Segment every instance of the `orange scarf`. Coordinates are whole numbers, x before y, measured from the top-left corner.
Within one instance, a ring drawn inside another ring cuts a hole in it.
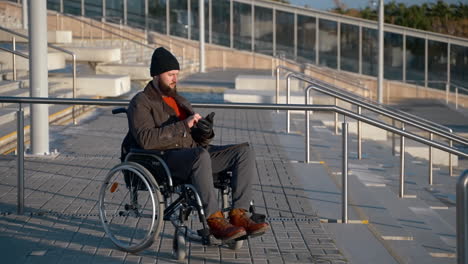
[[[171,97],[163,96],[163,99],[165,102],[167,104],[175,111],[176,115],[179,119],[180,120],[184,120],[187,118],[187,114],[177,103],[174,99],[175,98]]]

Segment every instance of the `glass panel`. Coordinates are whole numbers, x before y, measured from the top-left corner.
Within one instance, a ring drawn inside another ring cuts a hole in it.
[[[341,24],[341,70],[353,72],[359,72],[359,27],[354,25],[346,24]]]
[[[256,52],[265,54],[269,55],[273,55],[273,24],[272,20],[273,18],[273,14],[272,9],[268,8],[261,7],[255,6],[255,13],[254,11],[255,17],[255,29],[254,33],[255,41],[255,45],[254,49]]]
[[[403,80],[403,36],[400,34],[385,32],[384,35],[384,78],[394,80]]]
[[[190,39],[198,41],[200,32],[199,31],[199,1],[197,0],[193,0],[190,2],[191,6],[191,34]],[[204,2],[205,26],[205,43],[210,41],[209,40],[209,2],[210,1],[206,0]]]
[[[68,1],[63,1],[64,9],[64,13],[66,13],[76,15],[81,15],[81,0],[66,0]]]
[[[407,36],[406,39],[406,78],[407,82],[408,82],[424,86],[424,60],[425,46],[424,39],[415,37]]]
[[[51,10],[60,11],[60,0],[47,0],[47,9]]]
[[[234,48],[246,50],[251,50],[251,42],[252,33],[251,29],[252,25],[251,13],[252,15],[251,5],[244,4],[236,2],[233,2],[233,11],[234,15],[233,20],[234,25],[233,26]]]
[[[199,40],[199,12],[199,1],[197,0],[191,0],[190,4],[191,6],[191,34],[190,39],[195,40]],[[206,6],[204,11],[205,13],[205,24],[206,26],[209,22],[209,10],[207,6]],[[207,39],[205,39],[205,42],[207,42]]]
[[[133,0],[129,1],[127,0],[127,23],[132,26],[142,28],[146,27],[145,26],[145,11],[144,0]]]
[[[294,14],[280,11],[276,11],[276,54],[285,54],[287,58],[294,59]]]
[[[123,0],[106,0],[106,18],[109,22],[118,23],[122,23],[123,21]]]
[[[332,68],[337,68],[337,22],[333,21],[326,20],[320,19],[319,22],[319,64]]]
[[[316,18],[306,16],[298,15],[297,20],[297,61],[303,61],[315,64],[315,54],[316,32]]]
[[[465,89],[466,90],[459,89],[459,93],[463,93],[468,94],[468,76],[467,72],[468,66],[468,47],[465,47],[451,44],[451,82],[452,84]],[[452,86],[452,93],[454,88]]]
[[[166,28],[166,0],[157,0],[155,1],[148,1],[149,7],[149,13],[148,26],[150,30],[152,30],[165,34],[167,33]]]
[[[441,90],[445,90],[447,78],[447,43],[429,40],[428,43],[428,86],[434,88],[440,89]]]
[[[170,2],[170,34],[176,36],[182,37],[184,38],[188,38],[188,19],[187,0],[174,0]]]
[[[88,17],[96,18],[98,17],[102,17],[102,0],[97,1],[95,0],[85,0],[85,16]]]
[[[378,31],[374,29],[371,29],[363,27],[362,30],[362,73],[366,75],[377,76],[378,72]]]
[[[221,45],[226,46],[230,46],[230,5],[229,0],[216,0],[212,2],[212,43]]]

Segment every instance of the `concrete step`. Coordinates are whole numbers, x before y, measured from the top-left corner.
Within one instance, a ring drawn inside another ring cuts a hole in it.
[[[14,90],[3,92],[0,93],[0,96],[17,97],[29,97],[30,93],[29,89],[17,89],[15,90]],[[6,107],[10,107],[11,105],[15,105],[15,103],[0,103],[0,107],[4,108]]]
[[[60,52],[53,52],[49,51],[47,61],[48,59],[48,70],[52,70],[61,69],[65,67],[65,60],[68,55]],[[4,51],[0,51],[0,63],[2,71],[9,70],[13,70],[12,57],[11,53]],[[29,71],[29,60],[20,56],[16,56],[16,69],[18,70]],[[21,51],[23,53],[28,55],[28,51]]]
[[[0,80],[8,80],[12,81],[13,79],[13,70],[9,69],[5,69],[7,70],[0,70]],[[19,69],[17,69],[16,76],[17,79],[20,79],[29,78],[29,69],[25,70]]]
[[[130,76],[130,80],[150,80],[151,78],[149,70],[149,65],[137,63],[127,63],[123,64],[111,63],[104,64],[98,64],[96,67],[96,73],[99,74],[126,75]]]
[[[121,48],[99,47],[81,47],[66,45],[62,46],[68,50],[75,53],[77,61],[83,61],[100,63],[105,62],[114,62],[122,60],[121,52]],[[69,58],[66,59],[69,60]]]
[[[415,157],[426,160],[429,160],[429,147],[421,143],[406,139],[405,142],[405,152]],[[450,162],[450,156],[452,161],[452,165],[456,167],[458,166],[458,156],[454,155],[450,155],[450,154],[444,151],[440,150],[436,148],[433,148],[433,165],[441,165],[448,166]],[[400,140],[398,136],[396,147],[395,145],[395,151],[398,152],[400,151]]]
[[[47,33],[47,39],[48,43],[59,44],[67,44],[72,43],[72,33],[71,31],[59,30],[49,30]],[[6,32],[0,31],[0,41],[3,42],[11,42],[11,34]],[[14,29],[15,32],[28,36],[28,31],[29,30],[20,28],[21,29]],[[29,40],[27,39],[16,36],[16,41],[19,42],[29,42]]]
[[[77,93],[77,97],[88,96],[92,96],[113,97],[120,96],[124,94],[129,92],[131,88],[130,80],[130,76],[126,75],[113,75],[107,74],[89,75],[83,74],[78,76],[76,81]],[[72,79],[71,75],[67,74],[55,74],[57,75],[50,76],[49,80],[53,82],[61,83],[63,88],[68,87],[72,87]]]
[[[6,92],[19,89],[21,86],[21,82],[19,81],[10,81],[6,80],[4,81],[0,80],[0,93],[5,92]]]

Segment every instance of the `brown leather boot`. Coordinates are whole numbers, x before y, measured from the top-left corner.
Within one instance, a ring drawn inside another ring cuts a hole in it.
[[[229,215],[230,219],[230,223],[236,226],[240,227],[244,227],[247,232],[248,236],[256,236],[261,235],[266,232],[269,228],[269,224],[264,222],[260,223],[255,222],[246,214],[246,210],[238,208],[239,209],[235,209],[231,210]]]
[[[242,227],[238,227],[233,225],[226,219],[221,211],[219,211],[207,217],[207,222],[210,229],[211,234],[216,238],[225,241],[233,240],[247,235],[246,230]]]

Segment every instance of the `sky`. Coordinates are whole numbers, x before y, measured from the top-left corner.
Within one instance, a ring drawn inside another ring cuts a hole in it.
[[[334,0],[289,0],[291,4],[301,6],[307,5],[312,8],[316,9],[325,10],[330,9],[335,7]],[[370,1],[368,0],[341,0],[348,8],[355,8],[359,9],[364,8],[369,5]],[[397,4],[398,3],[402,2],[408,5],[427,3],[431,2],[434,3],[438,0],[396,0]],[[446,3],[451,4],[456,4],[460,2],[468,4],[468,0],[445,0]],[[391,0],[384,0],[385,3],[391,2]]]

